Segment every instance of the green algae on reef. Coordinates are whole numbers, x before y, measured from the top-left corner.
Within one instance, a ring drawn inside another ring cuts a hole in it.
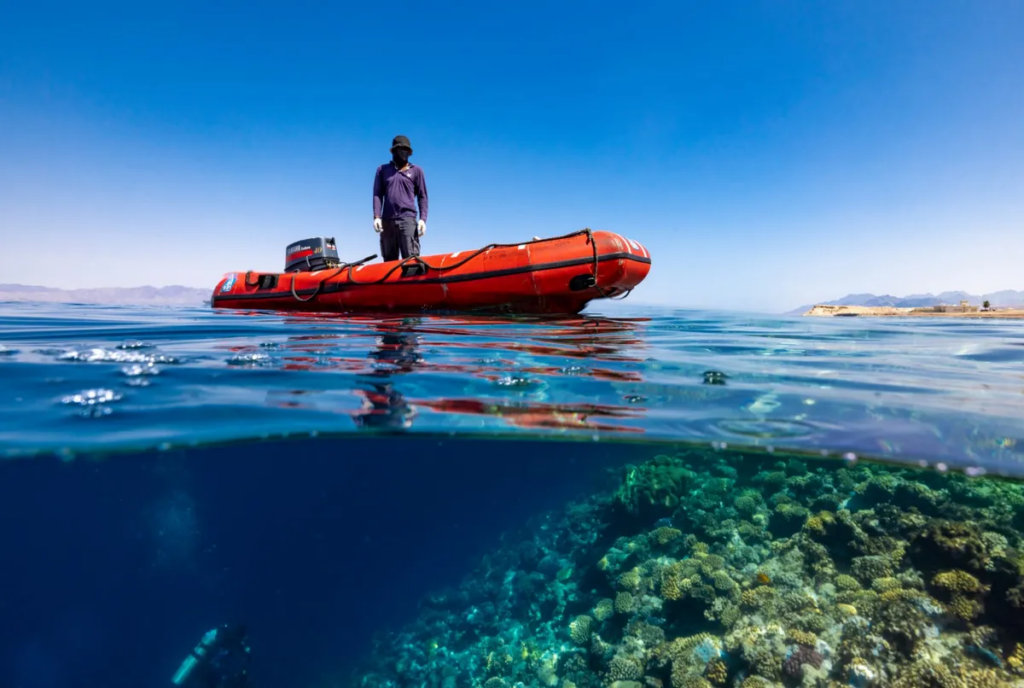
[[[423,601],[418,619],[400,632],[379,639],[369,663],[352,677],[352,686],[458,688],[614,688],[805,687],[990,688],[1024,685],[1024,484],[876,464],[845,465],[790,456],[706,450],[657,456],[643,464],[627,466],[607,492],[534,519],[503,547],[488,554],[458,588],[433,594]]]

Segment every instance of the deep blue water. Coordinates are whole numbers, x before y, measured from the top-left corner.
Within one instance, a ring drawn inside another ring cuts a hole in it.
[[[257,686],[328,686],[368,653],[372,634],[411,619],[424,593],[459,580],[479,557],[532,515],[606,484],[617,467],[671,450],[672,443],[802,451],[848,463],[852,456],[1018,476],[1024,471],[1024,326],[1014,322],[781,318],[627,308],[565,320],[438,317],[384,318],[315,317],[186,309],[0,304],[0,542],[6,557],[0,572],[0,687],[162,686],[203,632],[225,621],[244,621],[251,631]]]
[[[569,452],[558,443],[352,439],[260,443],[252,446],[124,455],[104,462],[33,460],[7,462],[0,483],[0,538],[6,554],[0,573],[0,685],[27,688],[59,686],[166,686],[174,670],[205,631],[225,622],[244,622],[250,631],[256,686],[313,686],[344,672],[369,651],[372,633],[410,618],[421,596],[463,576],[478,555],[537,510],[554,507],[590,489],[627,456],[619,448],[585,445]]]

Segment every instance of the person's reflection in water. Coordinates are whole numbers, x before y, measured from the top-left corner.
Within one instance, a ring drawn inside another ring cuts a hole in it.
[[[423,357],[418,353],[419,345],[419,337],[412,328],[421,323],[421,318],[406,318],[397,325],[383,323],[375,325],[375,329],[382,334],[376,339],[376,347],[368,356],[376,361],[376,374],[405,373],[413,372],[414,368],[423,362]]]
[[[359,428],[411,428],[416,411],[395,387],[392,376],[413,372],[424,360],[419,353],[419,338],[413,329],[420,322],[419,318],[403,319],[398,325],[385,323],[377,324],[374,328],[381,333],[376,340],[376,346],[368,355],[374,362],[374,371],[367,375],[364,384],[368,387],[357,391],[363,398],[362,408],[354,414],[354,421]]]
[[[406,401],[403,396],[394,386],[392,382],[370,382],[371,389],[360,389],[356,392],[363,397],[362,408],[354,414],[354,421],[359,428],[411,428],[416,413],[415,409]]]

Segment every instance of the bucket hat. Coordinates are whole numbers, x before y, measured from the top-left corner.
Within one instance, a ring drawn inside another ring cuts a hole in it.
[[[412,148],[409,139],[405,136],[401,135],[394,137],[390,151],[394,151],[396,148],[403,147],[409,149],[410,153],[412,152]]]

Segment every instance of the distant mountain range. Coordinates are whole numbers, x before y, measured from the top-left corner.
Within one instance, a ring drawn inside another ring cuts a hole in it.
[[[953,291],[943,292],[937,295],[929,294],[915,294],[904,297],[898,297],[890,295],[858,294],[851,294],[836,300],[819,302],[790,311],[788,314],[803,314],[815,305],[851,305],[875,307],[882,307],[886,306],[908,308],[936,306],[945,304],[956,305],[965,300],[971,304],[981,306],[987,299],[991,307],[1024,308],[1024,291],[1002,290],[1002,291],[979,295],[972,294],[962,291]]]
[[[0,302],[33,302],[98,304],[113,305],[183,305],[200,306],[208,303],[212,293],[211,289],[200,289],[181,286],[155,287],[76,289],[68,290],[48,287],[13,284],[0,284]]]

